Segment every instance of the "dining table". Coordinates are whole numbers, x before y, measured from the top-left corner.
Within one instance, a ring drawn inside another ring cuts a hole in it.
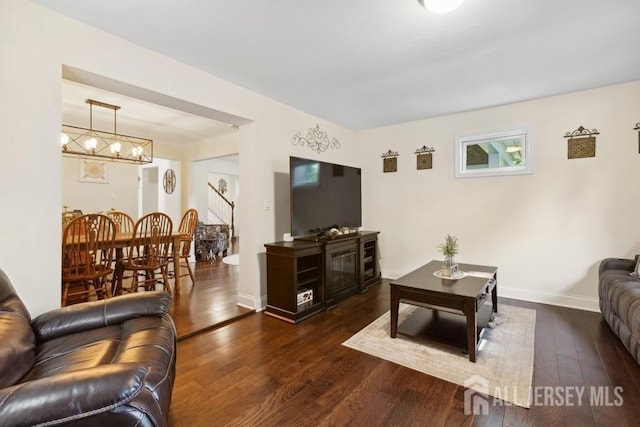
[[[114,274],[113,287],[112,291],[113,295],[120,295],[122,292],[122,282],[124,270],[123,266],[124,254],[124,249],[132,245],[134,238],[133,233],[116,233],[114,244],[116,259]],[[174,286],[176,294],[180,292],[180,258],[179,258],[181,242],[185,240],[191,240],[188,234],[177,232],[171,234],[172,243],[171,248],[174,270]]]

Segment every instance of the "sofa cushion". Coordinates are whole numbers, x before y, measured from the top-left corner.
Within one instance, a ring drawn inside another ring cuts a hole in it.
[[[137,365],[144,366],[149,369],[144,378],[142,390],[136,395],[135,404],[138,409],[146,413],[148,417],[159,420],[168,413],[173,385],[175,358],[175,329],[170,316],[146,316],[129,319],[118,325],[107,326],[61,336],[42,342],[38,345],[35,366],[21,381],[25,384],[51,377],[57,377],[61,375],[71,375],[75,372],[88,372],[93,368],[98,369],[104,366],[127,365]],[[134,302],[132,298],[116,297],[120,299]]]
[[[30,325],[30,316],[26,308],[17,295],[11,283],[5,273],[0,270],[0,388],[11,386],[20,380],[33,366],[35,359],[35,337]]]
[[[171,302],[170,294],[163,292],[144,292],[61,308],[40,315],[33,321],[4,273],[0,269],[0,426],[62,425],[93,426],[135,425],[141,427],[166,427],[175,375],[176,345],[174,324],[167,312]]]
[[[609,258],[602,261],[599,270],[599,303],[602,316],[635,360],[640,364],[640,279],[631,275],[638,262],[638,255],[635,260],[614,258]]]
[[[640,280],[629,276],[629,272],[625,275],[619,274],[609,274],[604,276],[603,283],[606,287],[606,301],[611,312],[627,325],[640,325]],[[640,333],[640,329],[636,332]]]

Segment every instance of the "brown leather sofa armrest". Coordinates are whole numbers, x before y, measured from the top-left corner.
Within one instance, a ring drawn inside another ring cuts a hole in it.
[[[43,342],[60,336],[112,325],[116,325],[133,318],[147,316],[164,316],[168,311],[171,304],[171,296],[166,292],[160,291],[127,294],[108,299],[72,305],[44,313],[34,319],[31,324],[38,342]]]
[[[108,411],[135,398],[143,388],[148,369],[137,364],[121,363],[80,370],[39,379],[0,389],[0,424],[8,426],[30,426],[43,424],[54,425],[84,418],[99,413]]]
[[[599,272],[600,276],[605,270],[624,270],[630,272],[634,270],[636,263],[638,259],[639,255],[636,255],[634,259],[611,258],[607,258],[601,261],[599,268]]]

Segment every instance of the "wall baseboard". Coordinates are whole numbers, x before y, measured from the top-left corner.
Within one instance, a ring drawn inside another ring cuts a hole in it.
[[[596,312],[600,312],[598,299],[574,295],[527,290],[498,286],[498,296],[503,297],[510,298],[532,302],[559,306],[589,311]]]
[[[239,292],[237,305],[254,310],[257,312],[262,311],[266,305],[266,296],[259,298],[255,298],[251,295],[242,293]]]
[[[581,296],[551,292],[545,292],[534,290],[526,290],[502,286],[499,283],[498,292],[499,297],[504,297],[532,302],[559,306],[589,311],[596,312],[600,312],[598,299]],[[402,276],[404,274],[390,271],[384,271],[383,277],[393,280]]]

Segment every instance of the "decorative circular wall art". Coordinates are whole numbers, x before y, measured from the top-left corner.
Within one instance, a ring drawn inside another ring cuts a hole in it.
[[[174,192],[176,184],[176,177],[175,173],[172,169],[168,169],[164,174],[163,179],[163,187],[166,194],[171,194]]]

